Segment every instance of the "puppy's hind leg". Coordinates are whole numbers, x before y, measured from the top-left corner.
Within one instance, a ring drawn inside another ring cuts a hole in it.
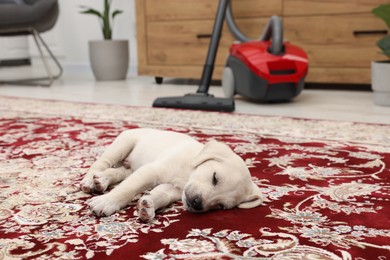
[[[140,220],[144,222],[148,222],[152,220],[155,216],[155,211],[161,208],[164,208],[172,203],[181,199],[182,190],[176,187],[171,184],[160,184],[153,189],[149,194],[144,196],[139,199],[137,206]]]
[[[121,162],[127,157],[134,147],[136,142],[137,138],[130,129],[121,133],[105,151],[99,159],[94,163],[88,171],[86,175],[81,182],[81,188],[83,192],[90,193],[94,193],[94,176],[96,173],[105,171],[107,169],[111,168]]]

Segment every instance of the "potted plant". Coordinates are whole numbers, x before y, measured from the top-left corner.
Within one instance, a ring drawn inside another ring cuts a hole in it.
[[[120,10],[116,10],[112,12],[110,11],[112,0],[104,0],[103,12],[84,6],[80,6],[83,10],[79,13],[95,15],[99,20],[104,40],[97,40],[89,41],[89,54],[92,70],[97,80],[121,80],[125,79],[127,74],[129,61],[129,53],[128,40],[112,40],[112,30],[114,18],[123,12]]]
[[[372,72],[372,86],[374,98],[374,102],[379,105],[390,106],[390,59],[384,61],[373,61],[371,66]],[[372,13],[376,16],[382,19],[390,30],[390,4],[382,4],[372,10]],[[381,49],[381,53],[385,55],[390,58],[390,35],[388,34],[377,42],[377,46]]]

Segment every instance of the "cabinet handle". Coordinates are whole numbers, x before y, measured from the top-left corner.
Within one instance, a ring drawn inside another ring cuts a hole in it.
[[[368,35],[381,34],[385,35],[389,32],[386,30],[356,30],[358,31],[353,31],[353,35],[356,36],[364,35]]]
[[[212,34],[197,34],[196,36],[198,39],[205,38],[211,38]]]

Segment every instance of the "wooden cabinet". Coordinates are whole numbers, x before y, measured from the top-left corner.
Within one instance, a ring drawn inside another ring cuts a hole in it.
[[[371,10],[376,6],[387,1],[381,0],[285,0],[283,3],[283,13],[285,33],[285,38],[291,42],[300,46],[308,53],[309,59],[309,73],[307,79],[308,82],[331,83],[370,83],[371,79],[371,72],[370,65],[372,60],[383,59],[375,43],[383,36],[383,32],[388,32],[385,23],[371,14]]]
[[[371,14],[371,9],[384,1],[375,0],[238,0],[232,0],[235,19],[241,30],[254,39],[259,37],[270,16],[275,15],[282,16],[284,24],[284,39],[301,47],[308,53],[310,66],[307,81],[321,83],[370,83],[370,62],[375,59],[383,59],[374,43],[388,30],[382,21]],[[207,51],[218,2],[217,0],[136,0],[137,14],[137,30],[139,69],[139,74],[163,77],[192,78],[200,78]],[[234,40],[225,24],[222,34],[213,79],[220,79],[228,53],[228,48]]]

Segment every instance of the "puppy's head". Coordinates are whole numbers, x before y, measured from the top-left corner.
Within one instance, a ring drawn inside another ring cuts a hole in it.
[[[252,208],[262,204],[262,195],[260,189],[252,182],[250,174],[245,162],[226,145],[216,141],[211,141],[205,145],[201,151],[195,158],[192,165],[194,171],[184,189],[182,199],[186,209],[192,212],[202,212],[215,209],[229,209],[237,206],[241,208]]]

